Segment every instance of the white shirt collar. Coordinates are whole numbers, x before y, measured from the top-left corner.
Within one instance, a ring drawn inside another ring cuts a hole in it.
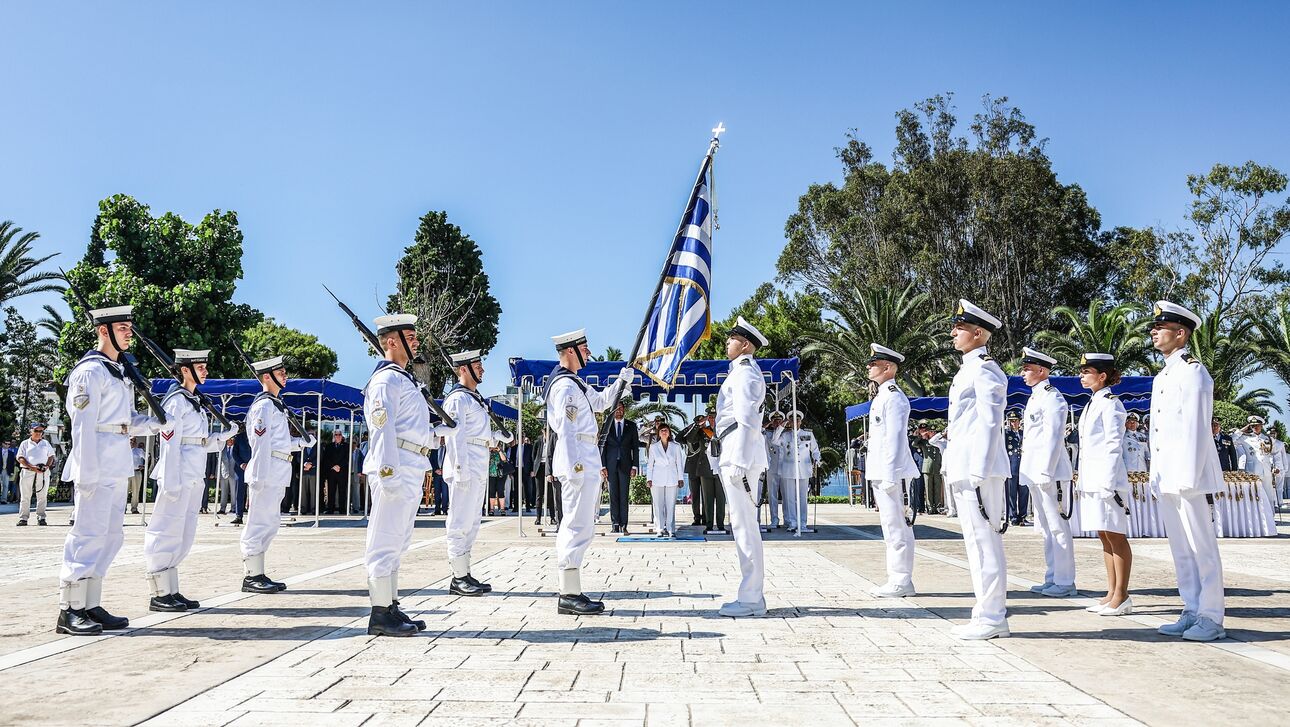
[[[988,353],[986,346],[981,346],[972,350],[963,355],[963,360],[965,363],[986,356]]]
[[[742,354],[735,359],[730,362],[729,370],[733,371],[735,366],[743,359],[747,359],[752,360],[753,356],[750,354]]]
[[[1188,352],[1188,347],[1183,347],[1166,357],[1165,362],[1165,366],[1167,367],[1182,359],[1183,355]]]

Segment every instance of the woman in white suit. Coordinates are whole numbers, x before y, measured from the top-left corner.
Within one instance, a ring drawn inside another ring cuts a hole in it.
[[[1127,591],[1133,557],[1128,540],[1128,502],[1130,487],[1123,456],[1126,410],[1109,388],[1120,381],[1121,375],[1111,354],[1086,353],[1081,360],[1079,372],[1082,386],[1094,392],[1079,421],[1079,440],[1080,444],[1078,489],[1081,528],[1097,530],[1102,544],[1108,582],[1107,596],[1086,610],[1106,616],[1117,616],[1132,613],[1133,605]]]
[[[685,456],[681,445],[672,441],[672,434],[669,424],[660,420],[655,429],[658,439],[650,445],[648,455],[647,484],[650,488],[656,532],[661,537],[673,537],[675,529],[675,504],[677,492],[683,481]]]

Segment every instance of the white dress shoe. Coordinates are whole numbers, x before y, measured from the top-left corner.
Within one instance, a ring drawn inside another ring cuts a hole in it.
[[[1184,611],[1176,623],[1161,625],[1157,630],[1161,635],[1173,636],[1177,637],[1181,636],[1197,622],[1197,616],[1192,613]]]
[[[740,617],[760,617],[765,615],[767,611],[764,598],[756,604],[750,604],[739,602],[724,605],[719,611],[719,615],[729,617],[739,618]]]
[[[953,634],[958,638],[962,640],[985,640],[995,638],[1010,637],[1010,632],[1006,620],[1003,624],[993,625],[981,623],[973,624],[966,628]]]
[[[1091,613],[1098,614],[1107,606],[1101,603],[1097,603],[1093,605],[1086,607],[1084,610]]]
[[[1050,597],[1068,597],[1077,595],[1078,591],[1074,585],[1057,585],[1055,584],[1039,592],[1043,595]]]
[[[915,595],[915,590],[912,585],[901,585],[887,584],[875,588],[870,591],[871,595],[881,598],[900,598]]]
[[[1127,598],[1117,607],[1112,607],[1108,604],[1103,606],[1097,615],[1106,616],[1121,616],[1133,614],[1133,604],[1131,598]]]
[[[1042,593],[1046,590],[1052,587],[1054,583],[1050,581],[1045,582],[1031,587],[1029,590],[1034,593]]]
[[[1181,635],[1183,639],[1191,641],[1206,642],[1226,638],[1226,633],[1223,627],[1207,617],[1202,616],[1197,618],[1196,622]]]

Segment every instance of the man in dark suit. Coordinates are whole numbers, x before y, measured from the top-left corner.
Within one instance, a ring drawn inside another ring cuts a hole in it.
[[[613,412],[613,418],[601,447],[602,467],[602,477],[608,481],[610,500],[610,510],[613,533],[627,533],[630,479],[637,471],[640,444],[636,422],[625,419],[625,405],[620,400]]]
[[[245,480],[245,469],[251,457],[251,450],[244,428],[234,439],[233,454],[235,465],[234,471],[236,484],[233,502],[235,517],[230,524],[239,525],[243,524],[243,517],[247,500],[247,488]]]
[[[1222,431],[1220,421],[1215,417],[1211,423],[1213,437],[1218,454],[1220,466],[1223,471],[1232,471],[1237,470],[1238,457],[1232,435]]]
[[[521,445],[511,444],[508,454],[510,463],[517,468],[514,474],[516,482],[516,494],[520,502],[519,509],[521,515],[535,506],[535,491],[534,480],[532,476],[532,465],[535,456],[534,447],[529,437],[524,436]],[[522,460],[523,467],[519,469],[519,464]],[[522,452],[518,449],[522,446]]]
[[[703,507],[704,480],[709,480],[709,487],[713,486],[715,479],[707,452],[708,445],[711,438],[711,420],[703,415],[698,415],[692,424],[683,429],[679,436],[680,441],[684,444],[686,456],[685,471],[688,477],[688,482],[694,526],[704,526],[708,520]]]
[[[345,514],[346,485],[349,474],[349,448],[342,431],[337,428],[332,431],[331,441],[322,445],[322,508],[324,514]]]

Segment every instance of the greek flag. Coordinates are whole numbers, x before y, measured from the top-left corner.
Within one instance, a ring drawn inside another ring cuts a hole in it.
[[[709,199],[709,175],[712,159],[711,151],[705,158],[669,254],[668,261],[640,346],[632,361],[632,366],[666,389],[670,389],[683,361],[693,353],[700,343],[710,337],[711,325],[709,302],[711,275],[712,214]]]

